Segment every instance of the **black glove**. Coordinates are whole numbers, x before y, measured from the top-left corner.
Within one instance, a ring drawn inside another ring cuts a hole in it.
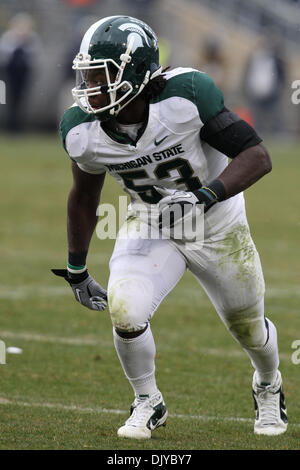
[[[64,278],[70,285],[77,301],[88,308],[94,310],[98,310],[102,311],[106,308],[107,302],[107,293],[89,274],[86,269],[83,273],[77,274],[70,273],[67,269],[52,269],[51,271],[56,275]]]

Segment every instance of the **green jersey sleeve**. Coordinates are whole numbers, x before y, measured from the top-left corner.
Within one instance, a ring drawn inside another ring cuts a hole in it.
[[[67,153],[66,142],[66,137],[70,130],[79,125],[84,123],[93,121],[95,120],[95,116],[88,115],[77,106],[73,106],[68,109],[65,112],[60,123],[59,132],[63,146]]]
[[[197,108],[199,116],[203,124],[221,112],[224,107],[224,99],[222,91],[216,86],[212,78],[205,73],[194,69],[184,69],[183,67],[182,72],[169,77],[165,88],[161,93],[154,101],[162,101],[169,98],[176,97],[181,97],[186,99],[193,103]]]
[[[216,86],[213,80],[210,76],[206,74],[201,72],[195,71],[192,78],[192,86],[194,98],[193,100],[197,107],[201,121],[204,123],[210,119],[214,117],[221,112],[224,107],[224,99],[222,91]]]

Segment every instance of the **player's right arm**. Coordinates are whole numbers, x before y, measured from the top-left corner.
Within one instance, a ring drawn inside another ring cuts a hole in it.
[[[87,270],[86,261],[89,246],[97,221],[96,213],[105,176],[105,169],[97,162],[93,163],[93,139],[89,138],[93,131],[92,127],[96,117],[85,114],[78,106],[71,106],[64,114],[60,124],[60,134],[64,148],[72,161],[73,184],[68,197],[67,216],[68,250],[68,258],[67,269],[57,269],[51,270],[57,275],[63,277],[70,285],[77,301],[89,308],[95,310],[104,310],[106,303],[106,292],[90,275]]]
[[[96,211],[99,204],[100,196],[105,177],[105,173],[99,175],[86,173],[80,169],[76,163],[72,162],[73,184],[68,197],[67,218],[68,246],[70,254],[75,254],[78,258],[82,253],[82,262],[84,256],[86,257],[89,247],[90,241],[92,237],[97,221]]]
[[[106,306],[107,294],[105,290],[92,278],[88,272],[86,264],[86,259],[90,243],[97,221],[97,217],[96,213],[100,198],[101,191],[104,183],[105,174],[90,174],[81,170],[76,163],[72,162],[73,184],[68,197],[67,216],[68,250],[68,260],[67,269],[53,269],[53,273],[64,278],[70,285],[77,301],[88,308],[94,310],[104,310]]]

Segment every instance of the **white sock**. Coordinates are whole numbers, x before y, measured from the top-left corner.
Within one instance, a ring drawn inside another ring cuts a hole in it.
[[[115,330],[113,330],[115,347],[120,361],[126,376],[130,383],[136,395],[148,395],[150,396],[158,390],[156,385],[155,372],[155,363],[154,363],[156,351],[155,344],[149,323],[148,326],[144,333],[134,338],[129,339],[119,336]]]
[[[277,331],[275,325],[268,319],[266,319],[268,326],[268,335],[266,344],[262,348],[256,349],[245,349],[251,360],[253,367],[256,369],[258,382],[260,384],[270,384],[274,382],[276,378],[279,364],[279,359],[277,339]]]

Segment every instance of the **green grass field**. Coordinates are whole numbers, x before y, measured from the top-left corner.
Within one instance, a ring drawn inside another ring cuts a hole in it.
[[[24,349],[21,355],[7,354],[6,365],[0,365],[0,449],[167,449],[171,450],[196,449],[300,449],[300,366],[292,363],[292,342],[300,338],[299,302],[300,298],[300,238],[299,147],[295,145],[270,145],[274,171],[246,192],[248,216],[253,236],[260,253],[267,286],[266,313],[278,327],[281,366],[290,424],[286,434],[276,437],[263,437],[252,434],[254,413],[251,391],[253,369],[246,355],[225,329],[207,298],[191,275],[187,273],[155,314],[152,323],[157,349],[157,379],[170,413],[167,426],[154,432],[152,439],[145,442],[118,439],[115,432],[127,417],[133,391],[124,377],[113,346],[111,324],[108,312],[93,312],[82,307],[73,299],[71,289],[49,271],[53,267],[65,267],[67,251],[65,224],[66,200],[71,182],[70,164],[56,136],[12,137],[1,135],[1,225],[0,338],[8,345]],[[113,240],[101,241],[93,237],[88,262],[90,272],[104,286],[108,279],[108,263],[113,247]],[[110,177],[104,187],[102,202],[116,202],[121,190]]]

